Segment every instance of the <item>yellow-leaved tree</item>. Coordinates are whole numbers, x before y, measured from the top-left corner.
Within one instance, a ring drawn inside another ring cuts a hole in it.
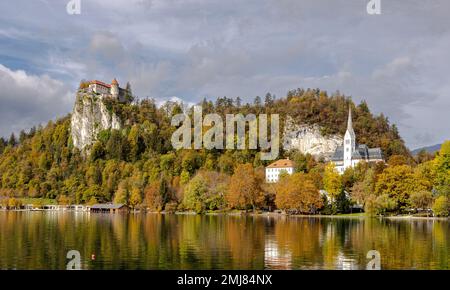
[[[339,194],[341,194],[343,190],[342,178],[335,168],[335,167],[334,163],[330,162],[325,168],[325,170],[323,180],[324,190],[327,191],[331,199],[331,200],[335,201]]]

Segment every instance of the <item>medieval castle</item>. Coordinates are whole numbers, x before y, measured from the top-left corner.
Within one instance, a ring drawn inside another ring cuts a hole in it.
[[[110,97],[118,100],[121,102],[126,102],[126,97],[127,93],[130,93],[126,89],[119,87],[118,81],[114,78],[111,83],[112,84],[107,84],[103,82],[97,80],[93,80],[89,82],[88,90],[95,93],[99,94],[103,97]]]

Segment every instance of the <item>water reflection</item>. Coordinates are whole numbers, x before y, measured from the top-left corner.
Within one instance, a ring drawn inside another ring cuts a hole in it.
[[[81,212],[0,212],[0,269],[66,269],[66,252],[73,249],[81,252],[83,269],[365,269],[367,262],[366,255],[369,250],[378,250],[381,254],[381,269],[449,269],[450,226],[448,221],[355,219],[335,218],[206,216],[160,215],[124,215],[92,214]],[[90,259],[93,253],[96,260]]]

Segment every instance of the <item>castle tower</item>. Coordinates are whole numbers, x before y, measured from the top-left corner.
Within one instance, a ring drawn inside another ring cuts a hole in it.
[[[112,82],[111,83],[111,90],[110,92],[113,98],[118,99],[119,99],[119,85],[116,79],[114,78]]]
[[[349,108],[349,113],[348,117],[347,128],[344,138],[344,170],[348,168],[348,167],[352,167],[352,155],[356,148],[356,138],[352,125],[352,115],[351,108]]]

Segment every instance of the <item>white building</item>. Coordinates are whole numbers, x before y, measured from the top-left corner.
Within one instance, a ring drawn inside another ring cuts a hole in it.
[[[294,162],[288,159],[281,159],[272,163],[268,166],[267,166],[265,170],[266,182],[271,183],[278,182],[280,174],[284,172],[290,174],[294,173],[294,170],[295,166]]]
[[[338,146],[331,159],[335,166],[338,172],[342,174],[347,168],[351,167],[355,167],[358,163],[362,161],[368,162],[384,162],[381,149],[379,148],[368,148],[365,144],[361,144],[357,145],[356,140],[356,136],[352,126],[352,118],[351,109],[349,109],[349,113],[347,125],[347,129],[344,138],[344,142],[343,146]]]

